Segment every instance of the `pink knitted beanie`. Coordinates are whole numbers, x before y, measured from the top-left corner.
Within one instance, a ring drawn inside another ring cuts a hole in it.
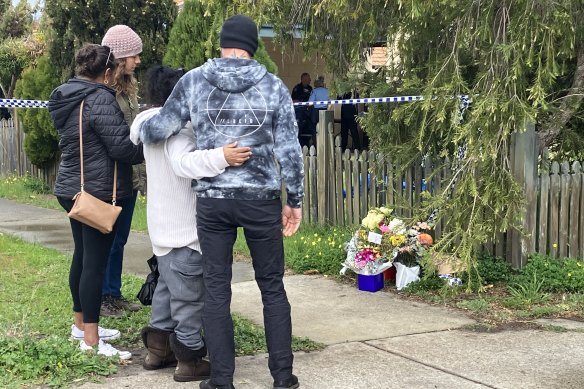
[[[110,47],[116,59],[118,59],[135,56],[141,53],[143,47],[141,38],[129,27],[125,25],[115,25],[108,30],[103,38],[101,45]]]

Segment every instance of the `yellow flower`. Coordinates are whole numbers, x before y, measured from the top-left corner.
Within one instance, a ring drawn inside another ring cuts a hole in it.
[[[316,243],[314,240],[312,243],[313,246],[317,244]]]
[[[551,246],[553,246],[553,248],[557,248],[558,247],[557,243],[555,243]]]
[[[569,276],[567,277],[571,277],[571,273],[566,274]]]
[[[385,207],[380,207],[379,209],[384,215],[388,216],[392,213],[392,209]]]
[[[406,241],[406,237],[403,235],[393,235],[389,238],[392,246],[399,246],[405,242]]]
[[[301,236],[300,239],[303,240],[304,240],[304,236]]]

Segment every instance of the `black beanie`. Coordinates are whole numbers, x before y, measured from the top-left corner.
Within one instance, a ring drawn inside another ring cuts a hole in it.
[[[252,57],[255,53],[258,46],[258,32],[257,27],[254,21],[248,17],[243,15],[236,15],[229,18],[224,22],[220,35],[220,48],[237,48],[247,51]]]

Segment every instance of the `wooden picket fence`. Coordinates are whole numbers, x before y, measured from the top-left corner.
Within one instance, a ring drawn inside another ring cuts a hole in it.
[[[12,175],[22,176],[27,175],[38,178],[46,183],[52,188],[55,181],[58,167],[57,164],[48,169],[42,169],[32,164],[26,155],[24,147],[25,134],[16,116],[16,119],[0,120],[0,178]]]
[[[312,223],[336,225],[358,225],[371,207],[384,206],[393,208],[398,216],[409,218],[421,201],[422,192],[441,193],[445,182],[449,182],[453,171],[451,161],[425,159],[416,161],[407,167],[397,166],[384,155],[372,152],[342,152],[339,139],[333,137],[333,114],[329,111],[321,111],[316,147],[304,148],[303,152],[305,169],[305,205],[303,209],[303,219]],[[528,254],[536,252],[548,254],[557,257],[584,257],[584,163],[550,162],[540,161],[535,128],[530,124],[525,131],[512,134],[510,156],[511,168],[516,178],[523,187],[526,199],[526,209],[522,219],[524,234],[515,230],[499,233],[493,242],[484,242],[483,249],[493,254],[506,258],[516,266],[521,266],[526,262]],[[435,235],[438,240],[450,227],[439,220],[435,229]]]
[[[371,207],[386,206],[393,208],[398,216],[409,218],[420,203],[423,191],[440,193],[452,174],[451,161],[426,159],[416,161],[406,168],[396,166],[384,155],[372,152],[341,151],[339,139],[333,137],[333,111],[321,111],[316,147],[304,148],[303,153],[305,172],[305,203],[303,209],[303,220],[313,223],[336,225],[358,225]],[[505,257],[518,267],[524,264],[528,254],[537,252],[558,257],[584,257],[584,162],[549,162],[537,148],[537,135],[533,126],[528,126],[526,131],[512,135],[510,159],[513,172],[518,181],[522,184],[526,199],[526,208],[523,219],[523,234],[516,230],[499,233],[494,242],[484,242],[483,249],[499,256]],[[57,169],[56,165],[49,169],[39,169],[28,160],[24,151],[25,134],[17,120],[1,120],[0,125],[0,177],[28,174],[43,180],[50,186],[54,185]],[[438,240],[449,227],[439,220],[434,232]]]

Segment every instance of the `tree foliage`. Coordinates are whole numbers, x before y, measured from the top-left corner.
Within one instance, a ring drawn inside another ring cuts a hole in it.
[[[15,85],[23,69],[29,65],[39,54],[42,50],[43,42],[42,38],[38,35],[32,35],[31,31],[32,15],[32,10],[26,1],[21,1],[18,5],[13,6],[10,0],[0,0],[0,95],[10,99],[13,95]]]
[[[161,62],[168,41],[169,33],[177,13],[176,7],[173,0],[107,0],[46,0],[45,12],[49,15],[52,32],[50,38],[49,52],[51,58],[56,65],[64,69],[65,78],[71,76],[74,68],[73,63],[75,51],[84,43],[100,43],[108,28],[117,24],[124,24],[130,26],[142,39],[144,47],[141,56],[144,67]]]
[[[19,117],[22,121],[24,130],[26,134],[24,147],[27,155],[31,162],[40,167],[48,167],[56,161],[58,154],[58,135],[49,116],[48,110],[44,109],[40,109],[30,108],[19,111]],[[44,54],[37,62],[36,66],[32,66],[26,69],[23,73],[21,79],[17,82],[15,94],[18,98],[25,99],[37,99],[48,100],[50,94],[54,88],[60,84],[60,72],[52,63],[47,54]]]
[[[216,57],[220,55],[219,35],[223,21],[233,13],[232,1],[216,1],[204,3],[198,0],[187,0],[184,4],[184,8],[179,14],[171,31],[167,51],[164,57],[164,63],[170,66],[178,68],[192,69],[203,64],[207,59]],[[263,43],[260,38],[259,46],[253,58],[265,66],[272,73],[277,73],[277,66],[267,52]]]
[[[12,6],[10,0],[0,0],[0,3],[5,3],[0,6],[0,30],[0,36],[2,39],[9,38],[18,38],[26,35],[30,32],[32,21],[32,10],[27,1],[20,1],[16,6]]]
[[[219,48],[211,41],[206,38],[210,36],[212,30],[215,30],[217,21],[214,17],[204,14],[205,8],[198,0],[188,0],[184,2],[184,7],[177,17],[171,31],[167,49],[163,61],[166,65],[177,68],[192,69],[204,63],[209,58],[213,57]]]
[[[373,104],[362,123],[370,137],[373,147],[390,155],[399,164],[405,165],[419,157],[448,158],[455,163],[453,180],[442,184],[448,189],[429,199],[422,213],[438,207],[441,217],[454,231],[442,240],[441,246],[453,250],[472,266],[478,243],[494,238],[495,233],[516,224],[523,210],[523,193],[511,174],[509,161],[510,133],[524,129],[526,122],[536,122],[542,145],[558,145],[559,135],[569,129],[575,132],[584,94],[584,2],[569,0],[548,1],[544,0],[445,0],[432,2],[423,0],[306,0],[302,1],[240,0],[238,4],[262,20],[273,23],[281,41],[290,40],[292,28],[299,25],[304,27],[303,47],[307,50],[319,49],[338,84],[359,88],[362,96],[375,96],[420,94],[427,97],[423,102],[400,105]],[[390,65],[374,74],[363,75],[368,45],[385,42],[391,57]],[[460,122],[458,94],[472,97],[471,107]]]

